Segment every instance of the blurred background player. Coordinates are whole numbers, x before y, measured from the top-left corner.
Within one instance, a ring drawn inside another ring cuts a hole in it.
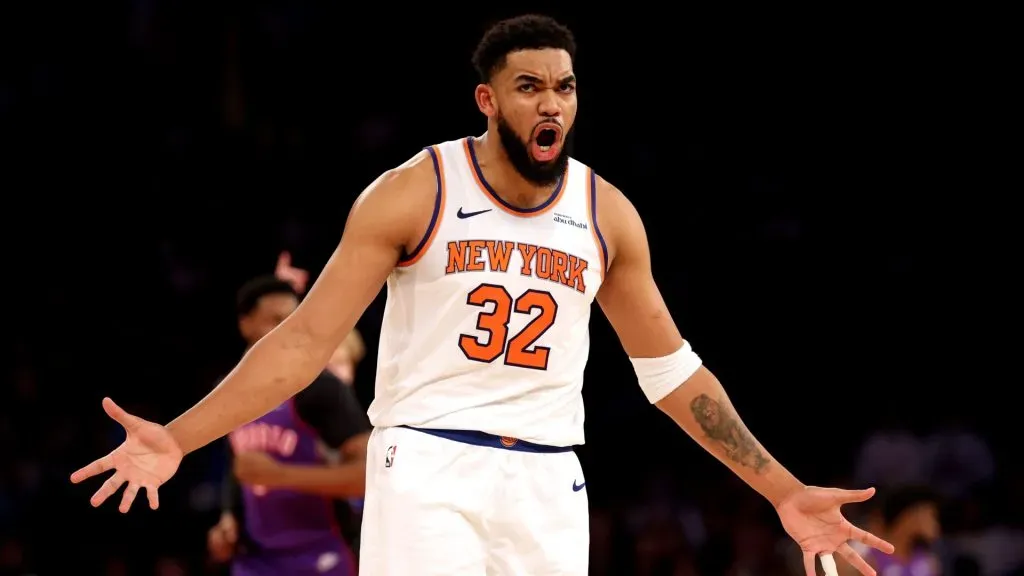
[[[895,551],[892,555],[883,554],[858,544],[856,548],[880,576],[937,576],[942,573],[941,563],[933,547],[941,534],[938,497],[933,491],[923,487],[903,487],[886,494],[870,514],[868,530],[895,545]],[[858,573],[843,564],[840,570],[841,576],[851,576]]]
[[[345,384],[350,386],[354,384],[356,368],[365,355],[366,350],[364,342],[358,330],[353,329],[335,351],[326,368]],[[303,295],[308,285],[309,277],[308,271],[293,265],[291,256],[289,252],[285,251],[279,255],[276,265],[274,274],[278,279],[288,282],[299,296]]]
[[[332,356],[326,368],[348,386],[354,385],[356,367],[365,355],[365,345],[360,334],[357,330],[352,330]]]
[[[365,488],[365,460],[369,423],[350,386],[345,385],[331,370],[325,370],[309,387],[263,417],[230,433],[228,445],[231,465],[224,482],[224,507],[220,522],[208,532],[208,547],[214,561],[231,561],[231,574],[238,576],[282,574],[322,574],[345,576],[356,574],[352,551],[358,525],[345,499],[361,497]],[[253,345],[296,309],[300,295],[294,283],[272,275],[249,280],[238,293],[238,327],[248,347]],[[339,357],[355,357],[348,349]]]

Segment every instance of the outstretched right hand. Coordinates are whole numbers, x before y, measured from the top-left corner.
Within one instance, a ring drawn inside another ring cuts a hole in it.
[[[176,472],[183,456],[183,452],[169,431],[163,426],[142,419],[128,413],[118,406],[110,398],[104,398],[103,407],[107,414],[125,429],[127,436],[126,440],[112,452],[75,472],[70,477],[74,484],[112,469],[116,472],[107,479],[89,501],[96,508],[118,490],[122,484],[127,483],[119,508],[120,512],[127,513],[141,488],[145,488],[151,509],[157,509],[159,505],[158,488]]]

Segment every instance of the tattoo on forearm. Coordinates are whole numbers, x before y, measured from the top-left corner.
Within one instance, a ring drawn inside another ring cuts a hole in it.
[[[718,443],[730,459],[759,473],[763,472],[771,461],[762,453],[757,443],[733,411],[721,403],[716,401],[705,394],[701,394],[691,401],[690,408],[695,418],[707,436]]]

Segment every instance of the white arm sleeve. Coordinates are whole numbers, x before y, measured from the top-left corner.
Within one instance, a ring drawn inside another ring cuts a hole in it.
[[[683,346],[677,351],[667,356],[656,358],[630,358],[636,372],[641,389],[652,404],[657,403],[681,385],[695,373],[703,363],[698,355],[692,351],[691,344],[685,340]]]

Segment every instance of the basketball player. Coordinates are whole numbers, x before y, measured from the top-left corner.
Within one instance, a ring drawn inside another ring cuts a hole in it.
[[[356,369],[365,355],[365,345],[358,330],[353,330],[332,355],[326,368],[344,384],[350,386],[354,385]]]
[[[333,499],[360,496],[364,493],[367,428],[364,414],[350,388],[324,370],[311,385],[264,416],[229,433],[229,448],[234,457],[234,470],[226,475],[224,510],[220,522],[207,534],[211,557],[222,562],[232,557],[232,574],[236,576],[295,574],[346,576],[355,574],[354,564],[341,528],[350,513],[344,502]],[[292,283],[268,275],[247,282],[238,293],[239,330],[250,348],[294,311],[300,301]],[[341,453],[341,464],[329,464],[326,449]]]
[[[869,525],[896,546],[896,552],[892,555],[882,555],[859,544],[854,544],[878,573],[884,576],[936,576],[941,573],[940,562],[932,548],[940,535],[939,509],[937,497],[931,490],[917,487],[898,488],[883,497],[879,506],[872,512]],[[851,575],[851,570],[843,570],[843,576]]]
[[[219,387],[166,428],[129,414],[104,398],[105,411],[128,430],[126,443],[71,476],[74,483],[109,470],[115,471],[90,501],[98,506],[127,482],[120,509],[127,512],[141,487],[156,508],[158,487],[175,473],[182,457],[273,408],[313,380],[385,282],[388,296],[381,333],[375,399],[368,411],[374,430],[370,439],[360,569],[366,575],[586,575],[588,555],[586,480],[571,447],[583,442],[582,379],[589,349],[588,323],[595,297],[636,369],[640,387],[650,401],[776,507],[784,528],[802,547],[808,576],[818,553],[837,553],[865,574],[874,573],[847,541],[857,540],[890,553],[893,546],[845,521],[840,506],[869,499],[874,489],[852,491],[804,486],[765,450],[744,426],[719,382],[680,335],[654,281],[643,222],[626,196],[583,164],[567,156],[563,145],[577,115],[577,79],[573,71],[574,39],[568,30],[547,17],[527,16],[500,22],[485,34],[473,58],[481,77],[474,100],[488,122],[485,134],[431,146],[373,182],[353,205],[339,246],[298,310],[252,348]]]

